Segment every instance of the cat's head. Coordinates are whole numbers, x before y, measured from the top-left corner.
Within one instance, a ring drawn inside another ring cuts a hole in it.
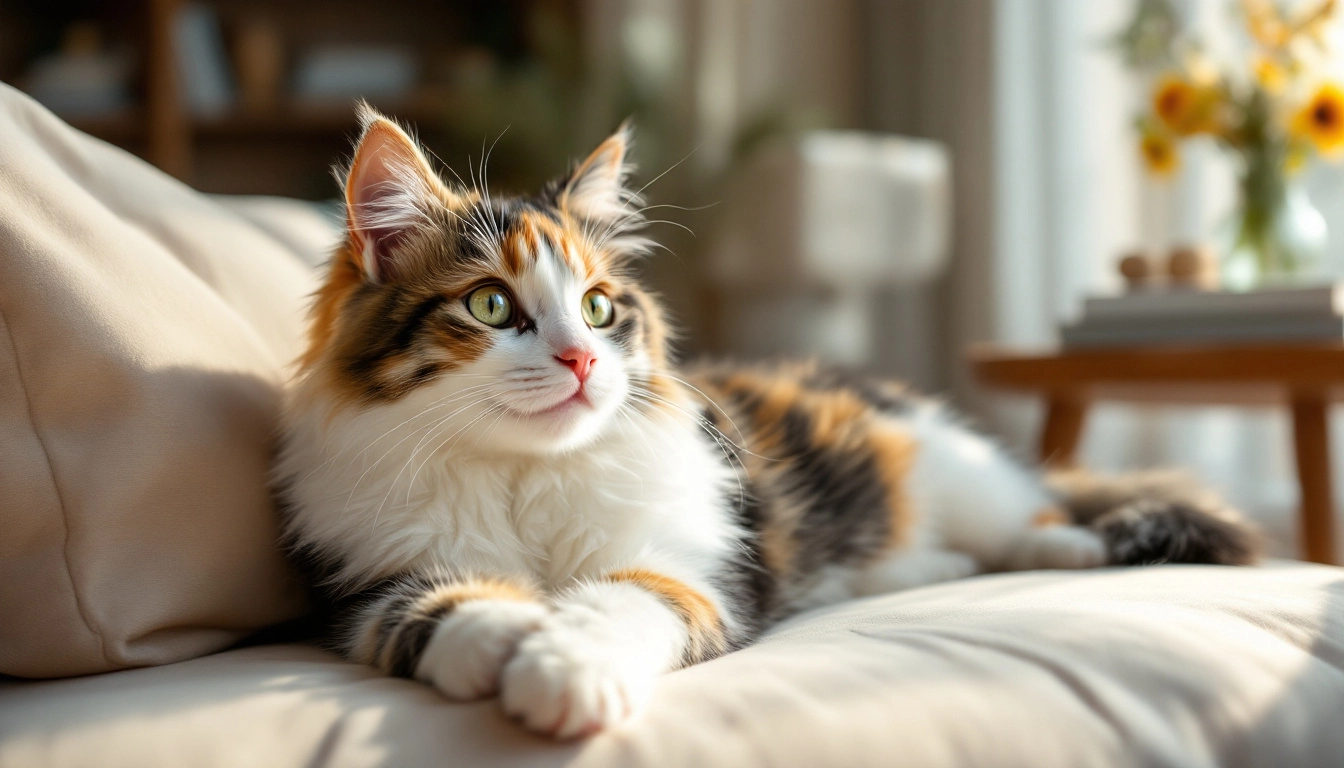
[[[666,331],[656,303],[632,278],[629,264],[648,244],[635,232],[642,223],[634,194],[627,188],[630,130],[624,125],[570,172],[531,197],[501,197],[445,182],[434,170],[414,140],[390,120],[364,108],[362,134],[344,181],[348,230],[312,307],[309,347],[301,363],[310,380],[339,408],[386,409],[389,418],[414,419],[405,425],[485,449],[524,452],[562,451],[584,444],[614,420],[619,408],[651,398],[649,382],[665,365]]]

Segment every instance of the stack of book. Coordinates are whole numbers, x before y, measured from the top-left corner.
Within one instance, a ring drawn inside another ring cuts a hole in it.
[[[1062,344],[1068,348],[1109,347],[1193,343],[1256,343],[1286,341],[1344,340],[1344,283],[1286,288],[1271,288],[1242,293],[1193,291],[1176,289],[1145,291],[1110,297],[1086,298],[1081,320],[1061,327]]]

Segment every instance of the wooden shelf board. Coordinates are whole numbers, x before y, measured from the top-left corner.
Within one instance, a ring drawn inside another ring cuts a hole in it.
[[[118,143],[138,139],[143,136],[143,118],[138,112],[127,112],[95,117],[76,117],[66,118],[69,124],[83,132],[113,143]]]
[[[238,111],[218,117],[188,119],[189,133],[200,139],[224,138],[231,139],[283,137],[312,134],[333,134],[354,133],[357,126],[352,107],[342,102],[329,105],[315,104],[287,105],[264,111]],[[117,142],[141,138],[145,131],[143,116],[130,112],[94,118],[71,118],[69,122],[80,130],[108,141]],[[440,118],[444,110],[426,100],[415,100],[405,103],[388,103],[385,110],[401,119],[415,122],[433,122]]]

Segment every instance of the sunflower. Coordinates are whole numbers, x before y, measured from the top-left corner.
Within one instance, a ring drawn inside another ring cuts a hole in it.
[[[1320,153],[1327,155],[1336,155],[1344,151],[1344,90],[1338,83],[1327,83],[1321,87],[1311,99],[1297,112],[1292,121],[1291,129],[1294,134],[1310,141]]]
[[[1218,129],[1219,92],[1216,87],[1196,85],[1178,75],[1166,75],[1159,80],[1153,93],[1152,102],[1153,112],[1169,130],[1181,137],[1197,133],[1216,133]]]
[[[1194,87],[1182,79],[1170,75],[1162,78],[1155,89],[1152,100],[1154,113],[1169,127],[1176,130],[1188,121],[1194,102]]]
[[[1169,177],[1180,167],[1180,158],[1175,140],[1170,134],[1159,131],[1145,131],[1141,138],[1139,147],[1142,158],[1150,173],[1160,177]]]

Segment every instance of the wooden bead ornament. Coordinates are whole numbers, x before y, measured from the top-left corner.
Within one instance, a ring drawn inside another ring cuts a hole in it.
[[[1118,269],[1126,284],[1126,291],[1132,291],[1142,289],[1152,284],[1156,275],[1153,260],[1146,252],[1137,251],[1128,254],[1121,258],[1118,264]]]
[[[1194,245],[1175,248],[1169,255],[1167,262],[1167,273],[1173,285],[1178,287],[1202,290],[1216,290],[1219,286],[1219,276],[1218,261],[1212,249],[1207,246]]]

